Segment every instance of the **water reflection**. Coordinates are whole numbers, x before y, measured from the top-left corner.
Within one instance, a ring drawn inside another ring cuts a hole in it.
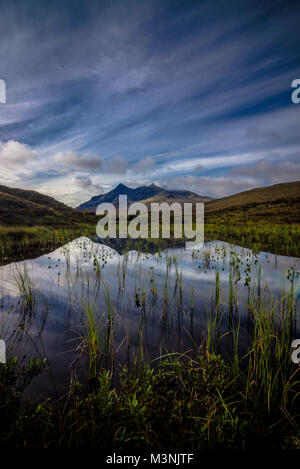
[[[290,292],[292,284],[296,310],[299,316],[299,279],[300,259],[263,253],[255,254],[249,250],[217,241],[209,243],[198,249],[171,248],[160,252],[143,253],[139,250],[132,250],[123,254],[109,246],[95,242],[87,238],[80,238],[63,247],[36,259],[7,265],[0,268],[0,301],[1,309],[0,336],[6,340],[9,354],[17,354],[20,358],[37,357],[47,357],[48,369],[42,377],[34,382],[28,392],[32,393],[43,392],[48,394],[50,389],[61,394],[69,380],[70,372],[83,377],[87,372],[87,333],[89,326],[88,311],[95,312],[99,341],[104,351],[108,345],[115,369],[119,370],[125,364],[129,365],[138,360],[149,360],[170,352],[185,352],[199,347],[202,342],[208,314],[222,314],[221,326],[225,333],[229,314],[240,321],[241,329],[247,329],[247,307],[250,298],[262,297],[266,301],[277,302],[278,312],[283,291]]]

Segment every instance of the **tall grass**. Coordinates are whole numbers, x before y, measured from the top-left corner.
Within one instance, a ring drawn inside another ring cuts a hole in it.
[[[216,305],[215,314],[208,314],[206,334],[204,339],[206,344],[206,352],[208,359],[215,357],[220,353],[222,341],[227,343],[227,351],[225,345],[225,357],[231,365],[233,373],[236,379],[242,382],[244,390],[243,399],[248,400],[251,396],[254,416],[260,408],[268,413],[279,412],[285,413],[288,403],[298,398],[300,391],[300,368],[295,366],[291,360],[291,342],[295,336],[296,306],[296,300],[294,296],[294,285],[292,280],[290,284],[290,289],[287,295],[283,289],[281,300],[275,300],[271,294],[262,299],[259,280],[257,294],[252,297],[248,305],[248,312],[251,323],[247,331],[241,329],[240,319],[228,322],[228,330],[224,333],[220,333],[220,321],[219,310],[218,275],[216,275]],[[228,351],[228,338],[231,338],[232,348]],[[229,298],[233,296],[231,283],[230,287]],[[278,315],[278,303],[281,303],[281,311]],[[231,306],[226,310],[230,314]],[[245,341],[247,345],[245,353]]]

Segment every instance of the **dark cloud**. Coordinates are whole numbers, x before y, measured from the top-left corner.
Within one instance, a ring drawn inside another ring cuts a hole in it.
[[[292,181],[296,181],[300,180],[300,160],[299,163],[292,161],[284,161],[281,163],[275,164],[263,159],[258,161],[254,164],[250,166],[237,167],[233,169],[229,172],[227,172],[226,176],[231,176],[235,178],[251,178],[255,181],[268,184]]]
[[[73,177],[73,183],[75,183],[79,188],[83,189],[87,189],[96,193],[99,194],[103,193],[103,189],[101,186],[97,184],[93,184],[91,179],[89,176],[81,175],[77,175]]]
[[[102,171],[112,174],[120,175],[124,175],[127,171],[128,167],[128,162],[124,157],[120,156],[116,156],[109,160],[106,160]]]
[[[60,165],[69,167],[76,170],[99,170],[102,165],[102,160],[100,157],[82,154],[72,151],[65,151],[63,152],[58,152],[54,157],[54,161]]]

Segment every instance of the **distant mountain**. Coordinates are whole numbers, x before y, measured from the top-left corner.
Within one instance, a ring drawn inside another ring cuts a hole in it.
[[[0,185],[0,225],[17,225],[30,226],[45,225],[58,226],[71,225],[79,223],[84,223],[94,218],[90,215],[84,216],[84,215],[49,196],[44,195],[36,191],[13,188],[2,185]]]
[[[128,199],[128,203],[135,202],[143,202],[147,204],[154,202],[169,202],[169,203],[177,201],[182,203],[187,202],[206,202],[213,200],[211,197],[201,196],[193,192],[184,190],[169,190],[163,189],[154,184],[147,186],[141,186],[134,189],[130,188],[123,184],[119,184],[116,188],[109,192],[101,195],[92,197],[90,200],[80,205],[76,210],[83,211],[90,211],[95,212],[98,205],[101,203],[109,202],[118,207],[118,199],[119,195],[127,195]]]
[[[214,223],[245,223],[249,222],[272,223],[300,223],[300,181],[296,182],[282,183],[270,186],[248,190],[243,192],[219,199],[212,200],[205,205],[205,216],[207,221]]]
[[[269,223],[299,223],[300,219],[300,181],[296,182],[284,183],[244,191],[233,195],[218,199],[214,199],[198,195],[193,192],[182,190],[169,190],[163,189],[153,184],[149,186],[143,186],[133,189],[121,184],[111,191],[105,194],[94,197],[87,202],[79,206],[77,210],[95,212],[98,205],[103,202],[110,202],[118,207],[118,196],[121,194],[127,194],[129,203],[137,201],[143,202],[147,204],[154,202],[166,202],[171,203],[178,200],[180,203],[189,202],[205,202],[205,218],[207,223],[246,223],[250,222]]]

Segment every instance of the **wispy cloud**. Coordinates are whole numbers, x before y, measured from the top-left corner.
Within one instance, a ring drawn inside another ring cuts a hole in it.
[[[7,84],[7,105],[0,105],[0,182],[43,190],[71,204],[82,201],[99,188],[105,190],[120,182],[135,184],[154,181],[218,196],[285,179],[299,178],[300,124],[300,108],[290,102],[290,87],[292,80],[298,77],[300,31],[298,22],[299,4],[282,1],[207,1],[201,2],[168,0],[161,2],[154,1],[78,2],[75,7],[68,0],[62,0],[57,8],[56,2],[15,2],[3,0],[1,4],[0,29],[0,74]]]

